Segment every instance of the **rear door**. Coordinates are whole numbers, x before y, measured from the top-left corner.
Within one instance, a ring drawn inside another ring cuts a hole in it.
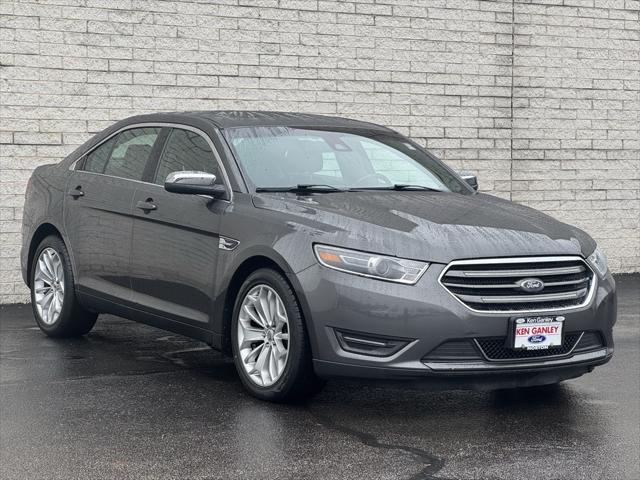
[[[163,187],[166,176],[173,171],[202,171],[215,174],[219,183],[224,184],[222,168],[212,143],[205,133],[186,126],[182,128],[174,128],[170,131],[150,183],[138,185],[133,201],[134,223],[131,267],[134,301],[145,311],[203,329],[208,328],[218,254],[220,217],[229,205],[228,201],[197,195],[178,194],[167,192]]]
[[[130,261],[133,221],[131,210],[134,193],[142,179],[153,149],[161,131],[160,127],[145,127],[126,130],[112,137],[94,149],[78,162],[67,183],[64,210],[65,229],[76,269],[75,281],[80,293],[100,296],[115,301],[128,300],[131,296]]]

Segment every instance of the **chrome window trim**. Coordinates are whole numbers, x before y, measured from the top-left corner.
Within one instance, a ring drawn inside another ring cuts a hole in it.
[[[229,200],[220,199],[220,201],[232,202],[234,196],[228,174],[220,156],[210,137],[203,131],[195,127],[188,125],[170,122],[145,122],[126,125],[119,129],[80,155],[79,158],[70,164],[69,170],[75,171],[77,164],[85,157],[103,144],[124,131],[139,128],[155,127],[164,128],[177,128],[194,132],[203,137],[211,149],[222,174],[224,183],[229,193]],[[155,183],[121,177],[83,170],[77,170],[89,174],[100,175],[107,177],[120,179],[148,185],[153,185],[164,189],[164,185],[159,185]],[[163,151],[158,159],[159,162]]]
[[[525,315],[531,313],[547,313],[572,311],[582,309],[591,304],[598,284],[598,275],[593,270],[584,257],[577,255],[560,255],[554,256],[506,257],[463,260],[454,260],[448,263],[443,269],[438,277],[438,282],[442,288],[458,302],[467,309],[475,313],[493,315],[499,314],[510,315]],[[570,261],[579,261],[583,262],[584,264],[592,274],[592,280],[589,291],[585,300],[582,304],[566,307],[542,309],[520,310],[478,310],[470,307],[462,301],[443,284],[442,279],[450,268],[455,265],[480,265],[485,264],[545,262]]]

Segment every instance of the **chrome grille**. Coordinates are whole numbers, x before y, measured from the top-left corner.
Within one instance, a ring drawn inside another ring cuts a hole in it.
[[[535,312],[564,310],[584,306],[589,302],[595,285],[595,275],[581,257],[528,257],[522,258],[488,259],[451,262],[445,269],[440,278],[440,282],[452,295],[473,311],[506,313],[513,312]],[[538,290],[531,287],[540,285],[544,285]]]

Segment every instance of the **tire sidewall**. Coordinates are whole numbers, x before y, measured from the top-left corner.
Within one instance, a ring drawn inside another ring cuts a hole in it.
[[[42,241],[36,250],[34,255],[30,274],[31,290],[31,300],[34,316],[39,327],[46,332],[54,333],[60,329],[69,317],[69,313],[71,309],[74,298],[74,291],[73,276],[70,267],[69,260],[65,246],[59,238],[54,236],[49,236]],[[63,298],[63,305],[57,320],[52,324],[46,324],[42,319],[35,304],[35,278],[36,266],[42,251],[48,248],[53,249],[58,255],[62,262],[65,288]]]
[[[231,334],[233,357],[236,368],[245,387],[258,397],[269,400],[281,400],[293,387],[304,359],[303,355],[307,341],[301,310],[294,292],[282,275],[270,269],[260,269],[250,275],[239,290],[234,307],[231,325]],[[244,368],[238,349],[238,336],[237,332],[239,313],[242,303],[246,295],[251,289],[260,284],[267,285],[275,290],[282,300],[289,320],[289,351],[286,366],[280,378],[273,384],[267,387],[259,386],[253,382]]]

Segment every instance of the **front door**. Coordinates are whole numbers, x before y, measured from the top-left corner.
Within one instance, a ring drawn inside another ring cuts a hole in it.
[[[163,187],[166,176],[173,171],[201,171],[215,174],[221,184],[222,178],[217,159],[212,150],[213,146],[205,134],[185,128],[172,128],[169,133],[153,177],[153,183],[139,185],[133,199],[134,222],[131,267],[134,302],[147,312],[204,329],[208,328],[211,311],[215,273],[217,264],[220,220],[229,203],[224,200],[215,200],[206,196],[169,193]]]
[[[132,204],[135,191],[141,180],[161,128],[132,128],[117,134],[90,152],[79,162],[76,170],[71,174],[67,183],[64,207],[64,225],[75,267],[75,281],[80,293],[100,296],[115,301],[127,301],[131,296],[130,259],[133,225]]]

